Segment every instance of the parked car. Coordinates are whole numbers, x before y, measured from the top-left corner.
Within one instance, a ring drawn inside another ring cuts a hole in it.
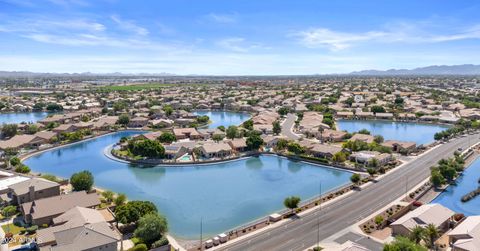
[[[35,251],[39,250],[37,244],[34,242],[27,244],[20,247],[12,250],[13,251]]]

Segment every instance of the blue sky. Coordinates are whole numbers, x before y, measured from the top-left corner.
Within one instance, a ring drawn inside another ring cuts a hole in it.
[[[145,1],[107,0],[0,0],[0,70],[25,70],[39,72],[92,72],[159,73],[229,75],[321,74],[330,73],[342,73],[366,69],[410,68],[430,65],[480,63],[480,1],[433,0],[371,1],[367,0],[333,1],[307,0],[284,1],[278,0],[170,0]]]

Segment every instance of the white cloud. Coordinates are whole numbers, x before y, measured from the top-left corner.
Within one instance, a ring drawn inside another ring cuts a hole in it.
[[[440,34],[440,32],[435,33],[430,31],[429,27],[424,27],[424,24],[420,25],[402,22],[388,25],[383,29],[364,32],[344,32],[336,31],[326,28],[315,28],[302,31],[293,34],[293,36],[298,38],[301,44],[309,48],[325,47],[333,51],[338,51],[360,44],[368,42],[383,43],[432,43],[471,39],[480,39],[480,25],[469,27],[465,29],[457,29],[448,34]]]
[[[225,14],[211,13],[206,16],[206,17],[211,20],[218,23],[228,24],[229,23],[233,23],[237,22],[237,15],[235,14]]]
[[[222,39],[216,42],[217,45],[225,49],[230,50],[234,52],[245,53],[250,51],[254,49],[262,49],[267,50],[272,48],[261,45],[263,44],[257,43],[251,43],[247,42],[245,38],[239,37],[232,37],[228,38]]]
[[[115,15],[114,15],[110,18],[117,24],[118,24],[121,29],[132,32],[138,35],[145,36],[149,34],[149,32],[147,29],[136,24],[132,21],[127,20],[123,20],[119,17]]]

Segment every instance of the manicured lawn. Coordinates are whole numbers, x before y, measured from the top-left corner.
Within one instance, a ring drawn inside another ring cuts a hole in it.
[[[15,235],[19,234],[21,230],[25,230],[25,228],[16,226],[14,224],[10,223],[11,224],[2,225],[2,229],[3,229],[5,233],[7,233],[9,232]]]

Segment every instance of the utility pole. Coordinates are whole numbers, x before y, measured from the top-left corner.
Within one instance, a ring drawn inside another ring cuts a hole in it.
[[[200,228],[200,250],[202,251],[203,249],[203,217],[201,217]]]
[[[320,216],[321,208],[322,196],[321,181],[319,184],[319,206],[317,218],[317,249],[319,249],[320,237]]]

